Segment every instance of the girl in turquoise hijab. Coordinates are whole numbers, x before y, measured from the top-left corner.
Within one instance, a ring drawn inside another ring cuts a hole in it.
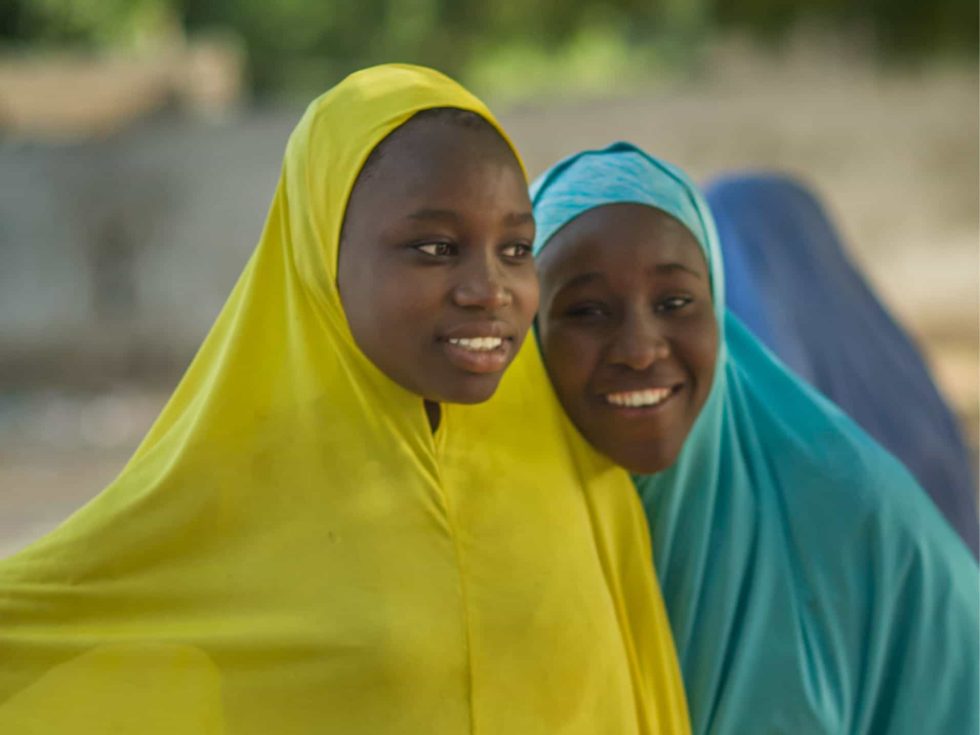
[[[828,401],[795,377],[726,309],[719,246],[712,217],[699,192],[681,171],[624,142],[602,150],[581,152],[549,169],[532,187],[542,293],[538,329],[549,373],[564,407],[587,440],[634,473],[652,533],[654,556],[683,672],[694,734],[976,733],[978,729],[978,574],[974,559],[906,469]]]

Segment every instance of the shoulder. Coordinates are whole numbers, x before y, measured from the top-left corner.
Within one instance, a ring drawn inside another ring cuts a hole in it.
[[[729,409],[733,416],[742,455],[753,467],[753,482],[770,485],[794,530],[838,555],[848,548],[866,553],[883,553],[892,558],[920,555],[936,564],[952,558],[961,567],[964,552],[971,562],[970,553],[921,486],[901,462],[883,448],[833,403],[791,373],[755,339],[737,325],[730,336],[733,358],[727,367]]]

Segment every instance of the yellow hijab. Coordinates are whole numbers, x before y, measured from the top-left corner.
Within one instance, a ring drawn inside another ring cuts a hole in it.
[[[452,81],[432,70],[392,64],[358,72],[313,102],[290,137],[277,189],[260,242],[206,340],[168,404],[118,479],[53,533],[0,564],[0,733],[262,734],[321,733],[687,733],[687,716],[669,628],[652,572],[645,520],[628,477],[592,453],[570,430],[550,390],[533,341],[529,339],[492,400],[479,406],[444,406],[440,429],[432,435],[420,399],[387,378],[355,347],[335,285],[339,234],[349,193],[368,154],[387,135],[423,108],[454,107],[476,112],[497,125],[484,105]]]

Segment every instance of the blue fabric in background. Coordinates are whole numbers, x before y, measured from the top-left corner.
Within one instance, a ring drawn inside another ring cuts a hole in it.
[[[796,180],[778,174],[738,173],[718,178],[707,187],[706,196],[717,225],[724,256],[727,306],[791,369],[835,403],[906,465],[977,557],[979,537],[975,498],[977,478],[954,416],[943,401],[918,349],[900,325],[891,317],[847,255],[832,223],[814,195]]]
[[[906,468],[837,407],[790,371],[726,308],[723,264],[713,218],[700,192],[680,170],[624,142],[598,151],[586,151],[556,164],[536,181],[531,191],[537,226],[535,253],[542,252],[560,227],[591,208],[622,202],[644,204],[665,211],[683,223],[697,238],[708,264],[721,341],[710,394],[674,465],[658,474],[633,477],[649,521],[656,567],[682,668],[694,735],[911,735],[980,732],[980,638],[978,568],[969,551]]]

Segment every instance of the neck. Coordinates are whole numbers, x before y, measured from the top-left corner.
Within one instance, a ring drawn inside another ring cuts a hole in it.
[[[424,406],[431,430],[433,433],[438,429],[440,418],[441,413],[439,404],[428,400],[424,400]]]

